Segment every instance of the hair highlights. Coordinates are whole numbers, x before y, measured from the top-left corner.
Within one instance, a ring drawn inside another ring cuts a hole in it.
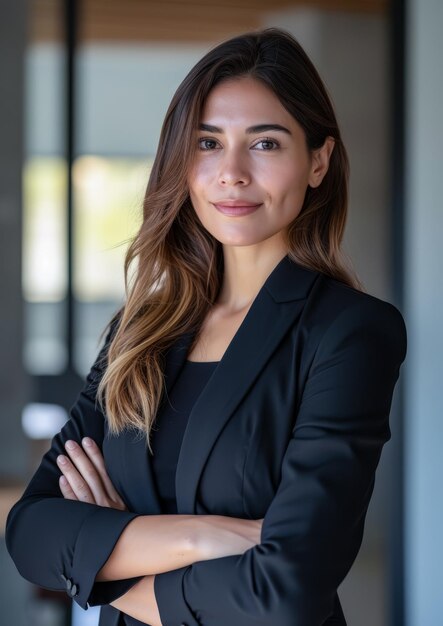
[[[290,257],[303,266],[321,272],[354,288],[362,289],[362,285],[346,264],[340,247],[347,217],[349,164],[331,101],[315,67],[297,41],[285,31],[272,28],[237,36],[220,44],[208,52],[194,67],[179,86],[170,104],[162,127],[158,149],[143,202],[143,220],[140,230],[128,249],[125,261],[126,303],[114,318],[106,366],[98,388],[98,400],[106,411],[110,431],[116,435],[127,426],[145,433],[149,448],[151,428],[164,394],[164,353],[182,333],[193,331],[197,340],[200,325],[219,292],[223,274],[222,246],[204,228],[196,216],[189,198],[186,176],[196,148],[194,138],[205,100],[212,88],[223,80],[247,75],[261,81],[271,89],[304,130],[308,147],[312,150],[321,147],[329,135],[335,142],[328,171],[318,188],[308,188],[301,212],[289,227],[287,243]]]

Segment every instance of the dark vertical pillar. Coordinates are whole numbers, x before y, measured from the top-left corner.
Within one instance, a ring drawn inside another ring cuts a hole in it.
[[[390,53],[390,87],[391,91],[390,106],[390,153],[392,177],[391,182],[391,265],[393,269],[393,278],[392,291],[394,303],[404,312],[404,260],[405,218],[405,14],[405,0],[391,0],[390,5]],[[391,626],[405,626],[404,603],[404,523],[405,515],[404,492],[404,451],[405,441],[403,391],[403,375],[398,384],[395,395],[391,421],[392,439],[391,443],[392,467],[391,480],[389,548],[390,553],[389,564],[389,609]]]
[[[68,277],[67,284],[67,332],[68,354],[68,369],[70,373],[73,369],[75,311],[73,287],[74,247],[74,222],[73,199],[73,183],[72,168],[75,157],[75,108],[76,92],[75,61],[75,55],[77,31],[77,20],[78,2],[74,0],[65,0],[65,34],[66,56],[65,92],[66,104],[66,156],[68,171],[67,200],[67,223],[68,227],[67,238],[67,251],[68,255],[67,264]]]
[[[24,370],[22,355],[23,343],[23,308],[21,279],[22,255],[22,171],[24,159],[24,93],[25,55],[27,40],[27,18],[28,4],[26,0],[0,0],[0,7],[0,182],[0,489],[3,495],[9,493],[2,487],[7,487],[26,477],[27,463],[27,443],[21,427],[21,412],[28,399],[29,381]],[[20,577],[6,550],[3,535],[0,539],[0,589],[1,623],[19,626],[27,626],[29,617],[25,611],[30,594],[30,584]]]
[[[24,76],[26,37],[27,1],[17,0],[13,2],[0,1],[0,83],[1,87],[0,108],[0,320],[0,475],[4,478],[24,475],[26,458],[26,441],[21,428],[21,413],[26,400],[27,379],[24,372],[22,355],[23,337],[23,310],[21,280],[22,236],[22,170],[24,158]]]
[[[66,330],[67,353],[68,357],[66,371],[59,375],[40,375],[34,377],[34,400],[57,404],[69,411],[83,383],[83,379],[74,369],[75,330],[76,326],[75,314],[76,310],[74,298],[74,266],[75,244],[74,236],[75,226],[73,187],[73,165],[76,154],[75,144],[76,130],[76,57],[78,22],[78,17],[81,6],[81,0],[64,0],[63,4],[65,57],[66,61],[64,76],[64,151],[67,167],[67,194],[66,198],[67,216],[67,229],[66,233],[67,251],[67,283],[66,306],[63,310],[67,313],[64,322]]]

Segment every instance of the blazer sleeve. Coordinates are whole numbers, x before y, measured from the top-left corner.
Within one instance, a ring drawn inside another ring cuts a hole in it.
[[[91,436],[101,448],[104,434],[104,416],[95,403],[98,382],[103,372],[108,346],[117,323],[114,317],[104,344],[88,375],[84,386],[70,412],[70,417],[59,433],[55,435],[48,450],[20,499],[8,513],[5,536],[7,549],[20,574],[30,582],[45,588],[67,592],[83,609],[100,604],[107,604],[123,594],[142,577],[113,581],[95,582],[95,577],[110,555],[122,531],[139,514],[66,499],[61,494],[58,481],[61,474],[56,462],[57,455],[65,453],[64,444],[69,438],[80,442],[84,436]]]
[[[406,355],[406,328],[400,312],[391,304],[371,298],[343,310],[329,326],[319,341],[302,394],[292,433],[281,467],[281,482],[264,518],[260,543],[242,554],[204,561],[154,576],[154,589],[163,626],[182,624],[189,626],[244,626],[277,624],[281,626],[321,626],[332,613],[336,591],[353,564],[361,544],[365,517],[373,489],[376,470],[384,443],[390,439],[389,415],[394,387],[399,375],[400,366]]]

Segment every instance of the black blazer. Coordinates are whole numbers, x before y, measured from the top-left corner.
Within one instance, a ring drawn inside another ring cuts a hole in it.
[[[390,439],[389,416],[393,392],[406,351],[406,331],[402,314],[392,305],[297,264],[284,256],[268,277],[191,412],[180,451],[176,475],[176,491],[178,514],[216,514],[255,519],[264,517],[260,544],[239,555],[213,559],[157,575],[154,587],[163,626],[313,626],[346,624],[336,590],[352,566],[361,545],[366,513],[373,489],[376,469],[384,443]],[[112,328],[63,429],[56,436],[20,500],[12,508],[7,519],[6,546],[19,571],[27,580],[49,589],[64,590],[82,607],[102,604],[100,626],[142,623],[124,619],[124,615],[108,604],[140,579],[94,583],[95,575],[107,559],[124,527],[136,516],[161,513],[155,493],[151,465],[144,437],[128,430],[118,437],[109,436],[106,419],[93,402]],[[89,434],[102,448],[110,478],[128,507],[129,513],[62,498],[59,490],[56,458],[68,437],[78,441]],[[166,353],[166,388],[172,386],[186,357],[193,336],[187,333]]]

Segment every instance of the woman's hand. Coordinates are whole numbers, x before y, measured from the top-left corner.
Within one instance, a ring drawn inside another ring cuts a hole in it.
[[[62,494],[66,499],[75,500],[121,510],[128,510],[120,496],[115,489],[107,473],[102,453],[96,443],[91,438],[87,437],[82,440],[82,446],[72,440],[66,441],[65,448],[69,456],[59,455],[56,460],[62,475],[59,480],[59,484]]]

